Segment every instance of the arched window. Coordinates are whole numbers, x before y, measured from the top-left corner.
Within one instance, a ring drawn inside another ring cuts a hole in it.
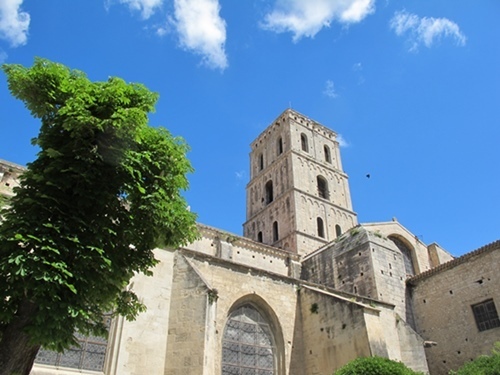
[[[277,155],[281,155],[283,152],[283,142],[281,137],[280,137],[277,142]]]
[[[279,239],[278,222],[276,221],[274,222],[273,223],[273,242],[275,242],[279,240]]]
[[[331,156],[329,147],[326,145],[324,145],[324,152],[325,160],[327,163],[331,163]]]
[[[79,346],[74,346],[61,353],[55,352],[44,348],[40,349],[36,356],[35,363],[53,366],[59,366],[82,370],[88,370],[97,371],[101,373],[104,369],[105,359],[108,341],[107,338],[92,336],[85,336],[75,331],[75,336],[78,342]],[[109,328],[111,324],[111,318],[106,316],[104,323]],[[79,370],[74,373],[81,373]]]
[[[307,152],[309,151],[308,144],[308,140],[307,136],[303,133],[301,135],[301,147],[303,151]]]
[[[261,231],[259,231],[257,237],[257,241],[262,243],[263,241],[263,235]]]
[[[259,170],[263,170],[264,166],[264,158],[262,152],[259,156]]]
[[[317,232],[319,237],[324,238],[325,238],[324,224],[322,218],[318,217],[317,220]]]
[[[274,198],[273,195],[273,185],[272,180],[270,180],[266,183],[265,188],[265,200],[266,204],[268,204],[272,202]]]
[[[336,235],[338,237],[340,237],[342,235],[342,231],[340,225],[337,224],[335,227]]]
[[[395,242],[394,243],[402,253],[405,267],[405,271],[407,275],[414,275],[415,273],[413,264],[411,251],[409,247],[400,239],[395,236],[390,236],[388,237],[391,241]]]
[[[328,183],[327,183],[326,179],[321,176],[317,176],[317,180],[318,196],[321,198],[325,199],[329,199]]]
[[[275,341],[269,324],[260,312],[250,304],[245,304],[231,313],[226,324],[222,340],[222,375],[236,375],[251,374],[276,375],[276,365],[275,361],[276,353]]]

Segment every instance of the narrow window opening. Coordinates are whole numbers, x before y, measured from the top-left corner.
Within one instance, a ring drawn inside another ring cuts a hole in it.
[[[331,163],[331,156],[329,147],[325,145],[324,148],[324,152],[325,160],[327,163]]]
[[[321,198],[325,199],[329,199],[328,183],[327,183],[326,179],[321,176],[317,176],[317,182],[318,196]]]
[[[275,242],[279,240],[279,239],[278,222],[276,221],[274,222],[273,223],[273,241]]]
[[[324,224],[322,218],[318,217],[317,220],[317,232],[319,237],[324,238],[325,238]]]
[[[336,232],[336,236],[339,237],[342,235],[342,231],[340,225],[337,224],[335,227]]]
[[[264,166],[264,159],[263,154],[260,154],[259,157],[259,170],[263,170]]]
[[[258,242],[262,243],[263,241],[263,235],[261,231],[259,233],[258,231],[257,240]]]
[[[273,195],[273,185],[272,180],[270,180],[266,183],[265,188],[265,201],[266,205],[272,202],[274,198]]]
[[[308,152],[309,152],[308,141],[308,140],[307,136],[303,133],[301,135],[301,147],[303,151]]]
[[[281,155],[283,152],[283,142],[281,137],[280,137],[277,142],[277,155]]]

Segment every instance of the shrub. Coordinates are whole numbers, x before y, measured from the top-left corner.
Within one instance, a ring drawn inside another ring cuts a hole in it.
[[[387,358],[373,356],[375,357],[370,357],[358,358],[350,362],[335,372],[334,375],[417,375],[422,373],[413,371],[400,362],[394,361]]]
[[[452,375],[500,375],[500,342],[497,342],[494,347],[490,356],[486,355],[480,356],[468,363],[464,365],[456,371],[450,371],[449,374]]]

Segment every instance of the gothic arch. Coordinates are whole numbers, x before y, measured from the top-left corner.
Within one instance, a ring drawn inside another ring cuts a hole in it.
[[[238,368],[238,365],[249,368],[252,365],[244,364],[235,360],[235,356],[239,353],[244,353],[245,359],[250,363],[252,359],[248,352],[255,352],[255,360],[261,361],[265,369],[269,368],[270,372],[261,372],[276,375],[283,375],[285,372],[285,358],[283,333],[281,325],[275,312],[265,300],[256,294],[249,294],[238,299],[229,310],[227,315],[222,338],[222,343],[221,374],[223,375],[235,373],[226,370]],[[255,335],[253,344],[249,342],[253,338],[248,336],[249,331],[253,331]],[[270,365],[270,358],[274,362]],[[259,345],[258,339],[262,339]]]

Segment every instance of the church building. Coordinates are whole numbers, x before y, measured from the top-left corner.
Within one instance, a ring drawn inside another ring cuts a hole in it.
[[[500,326],[497,309],[500,299],[498,268],[500,261],[500,240],[456,259],[435,243],[427,245],[398,222],[359,223],[352,204],[347,174],[343,171],[337,133],[292,109],[287,109],[250,144],[250,180],[247,186],[246,215],[242,237],[199,223],[200,238],[188,246],[177,249],[155,249],[155,256],[160,261],[150,277],[137,274],[130,285],[148,308],[133,323],[119,317],[109,322],[109,338],[80,337],[81,346],[60,354],[44,350],[39,352],[32,375],[102,374],[117,375],[328,375],[355,358],[376,355],[403,362],[412,369],[434,375],[445,374],[481,354],[486,354],[500,338]],[[23,168],[7,162],[0,162],[0,193],[8,194]]]

